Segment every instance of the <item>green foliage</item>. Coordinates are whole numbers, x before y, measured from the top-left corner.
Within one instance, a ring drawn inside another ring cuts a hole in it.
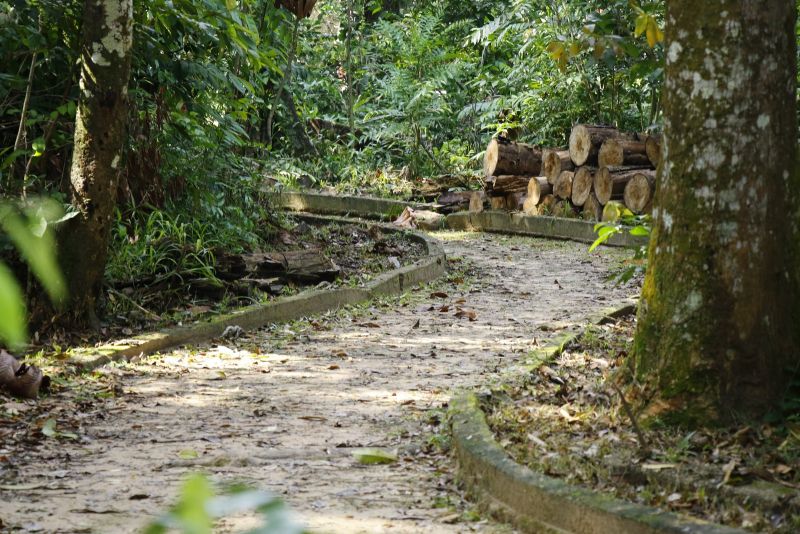
[[[248,489],[244,487],[234,487],[222,495],[216,496],[208,479],[202,475],[193,475],[184,483],[179,501],[168,514],[153,522],[144,530],[145,534],[159,534],[176,531],[185,534],[211,534],[214,530],[214,525],[217,520],[226,517],[255,512],[261,520],[261,526],[248,530],[246,534],[301,534],[306,531],[291,519],[287,510],[280,500],[264,492]]]
[[[649,238],[652,227],[652,221],[649,215],[636,216],[627,210],[616,222],[600,222],[595,225],[594,230],[598,236],[589,249],[590,253],[606,242],[614,235],[627,231],[633,236]],[[630,281],[633,277],[644,273],[647,266],[647,257],[648,245],[645,244],[635,248],[633,257],[626,264],[614,277],[616,283],[621,284]]]
[[[493,134],[517,135],[524,141],[560,146],[574,121],[617,123],[621,128],[642,130],[658,122],[663,50],[661,40],[662,2],[653,1],[442,0],[438,2],[347,0],[319,1],[314,15],[297,23],[296,57],[286,73],[295,25],[294,16],[270,0],[156,0],[134,3],[135,33],[130,85],[129,137],[122,166],[119,221],[113,235],[109,276],[131,278],[210,273],[215,248],[256,249],[273,226],[259,194],[265,174],[289,187],[333,186],[340,190],[365,191],[387,196],[410,196],[419,177],[478,173],[483,148]],[[39,193],[68,195],[76,102],[82,4],[81,0],[0,0],[0,187],[9,199]]]
[[[70,218],[71,214],[64,215],[60,206],[52,200],[41,200],[26,202],[22,207],[5,204],[0,204],[0,227],[5,233],[0,238],[0,246],[6,249],[16,249],[29,266],[32,273],[45,289],[54,303],[58,304],[64,301],[66,294],[66,286],[55,257],[55,243],[52,231],[52,227]],[[17,279],[12,271],[0,261],[0,339],[14,348],[22,345],[27,341],[27,325],[25,315],[25,297]]]

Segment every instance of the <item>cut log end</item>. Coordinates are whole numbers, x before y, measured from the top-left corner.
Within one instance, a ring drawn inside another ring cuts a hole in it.
[[[592,191],[583,206],[582,217],[584,220],[593,221],[598,221],[602,220],[603,207],[597,199],[596,195]]]
[[[609,139],[604,142],[599,150],[598,161],[598,166],[601,167],[622,165],[624,161],[624,157],[622,145],[615,139]]]
[[[635,214],[645,213],[652,202],[655,186],[653,175],[641,173],[636,173],[628,182],[624,190],[624,198],[625,206]]]
[[[542,155],[541,150],[531,145],[495,138],[490,141],[484,156],[484,175],[488,177],[500,175],[534,176],[539,175],[541,171]]]
[[[575,173],[573,178],[571,200],[577,206],[583,206],[592,191],[594,175],[591,169],[587,167],[580,167]]]
[[[553,186],[554,193],[557,198],[566,200],[571,199],[574,176],[573,171],[562,171],[558,178],[554,187]]]
[[[561,150],[547,149],[542,152],[542,173],[547,179],[548,183],[554,185],[561,172],[565,170],[574,170],[574,165],[570,157],[569,150]]]
[[[478,192],[473,192],[470,197],[469,208],[469,212],[474,213],[479,213],[483,211],[483,196]]]
[[[645,142],[646,152],[648,158],[650,162],[654,167],[658,167],[661,159],[661,135],[654,136],[648,136]]]
[[[487,147],[484,157],[484,176],[488,177],[493,176],[496,168],[499,155],[497,139],[492,139]]]
[[[579,166],[584,164],[589,158],[592,147],[590,136],[587,128],[583,125],[576,125],[571,132],[569,142],[569,153],[574,164]]]
[[[522,211],[525,215],[532,216],[536,216],[540,214],[540,209],[536,201],[529,196],[525,201],[523,205]]]

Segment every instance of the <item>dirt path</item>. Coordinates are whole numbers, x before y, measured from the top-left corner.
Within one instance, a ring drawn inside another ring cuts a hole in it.
[[[191,471],[203,470],[216,482],[244,481],[282,495],[315,532],[509,532],[507,528],[488,521],[466,521],[473,515],[454,490],[450,463],[435,445],[443,439],[442,417],[453,388],[484,384],[559,328],[580,323],[587,315],[635,291],[610,287],[604,276],[626,253],[618,251],[587,255],[586,245],[481,234],[441,234],[454,269],[446,281],[367,307],[249,333],[239,338],[184,350],[105,371],[116,378],[121,395],[98,402],[80,418],[79,441],[47,439],[16,463],[18,484],[42,484],[33,490],[0,491],[0,517],[7,527],[46,532],[132,532],[173,502],[181,480]],[[352,459],[352,448],[364,446],[398,449],[402,460],[391,466],[361,466]],[[455,317],[457,307],[476,312],[476,320]],[[232,531],[242,524],[230,520],[220,531]]]

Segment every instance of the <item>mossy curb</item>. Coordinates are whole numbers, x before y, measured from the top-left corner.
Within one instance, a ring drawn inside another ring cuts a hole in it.
[[[743,534],[744,531],[682,516],[650,507],[623,501],[613,497],[570,485],[559,479],[549,477],[516,463],[495,439],[476,395],[472,393],[460,393],[450,403],[452,443],[458,464],[459,477],[465,483],[469,494],[485,511],[501,520],[510,522],[523,532],[539,533],[614,534],[697,533],[704,534]],[[557,338],[531,355],[527,367],[532,368],[558,355],[579,334],[566,334]],[[592,322],[597,323],[629,313],[634,309],[630,302],[623,307],[605,310],[592,317]]]
[[[399,229],[387,224],[375,223],[387,232],[404,232],[413,240],[425,246],[425,257],[408,266],[382,273],[362,287],[325,290],[311,289],[294,296],[281,298],[269,303],[252,305],[225,315],[215,317],[208,322],[166,329],[158,332],[145,334],[101,346],[74,352],[67,362],[86,371],[95,369],[106,364],[187,344],[203,342],[221,336],[227,327],[236,326],[246,329],[257,328],[273,322],[288,321],[346,306],[365,302],[380,296],[399,294],[416,285],[434,280],[446,272],[447,268],[445,253],[437,241],[421,233]],[[320,222],[358,222],[348,219],[302,214],[303,219]]]
[[[592,243],[598,238],[594,230],[595,223],[582,220],[557,218],[546,216],[529,216],[519,213],[491,210],[478,213],[460,212],[443,217],[440,226],[429,230],[447,229],[466,231],[479,231],[570,240],[585,243]],[[431,210],[435,204],[423,204],[370,197],[338,196],[301,192],[286,191],[268,194],[269,202],[275,207],[292,211],[305,211],[324,214],[345,215],[354,215],[362,218],[384,220],[394,219],[408,206],[418,210]],[[625,232],[613,235],[604,245],[608,246],[633,248],[647,244],[647,237],[633,236]]]
[[[503,211],[492,210],[478,213],[459,212],[447,216],[446,222],[448,227],[455,230],[474,231],[532,236],[575,241],[585,243],[592,243],[598,238],[594,230],[595,223],[589,221],[542,216],[529,216],[519,213],[511,213]],[[604,243],[604,246],[634,248],[647,244],[647,238],[623,232],[614,235]]]

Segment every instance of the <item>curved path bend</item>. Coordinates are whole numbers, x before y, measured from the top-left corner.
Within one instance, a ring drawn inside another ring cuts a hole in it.
[[[454,388],[486,385],[557,330],[577,327],[591,314],[636,292],[631,288],[615,288],[605,277],[629,253],[615,249],[589,255],[585,244],[482,234],[440,233],[453,270],[445,279],[403,296],[286,325],[275,325],[237,338],[180,350],[132,364],[104,370],[114,376],[122,395],[101,402],[80,416],[79,441],[45,439],[19,466],[18,482],[33,489],[0,490],[0,518],[7,528],[45,532],[137,532],[150,517],[170,507],[186,473],[203,470],[219,483],[243,481],[281,495],[314,532],[367,533],[511,532],[507,527],[476,518],[457,491],[449,458],[435,446],[444,440],[443,412]],[[399,450],[400,462],[386,466],[360,466],[351,455],[354,447],[380,447]],[[219,532],[237,531],[247,518],[221,524]]]

